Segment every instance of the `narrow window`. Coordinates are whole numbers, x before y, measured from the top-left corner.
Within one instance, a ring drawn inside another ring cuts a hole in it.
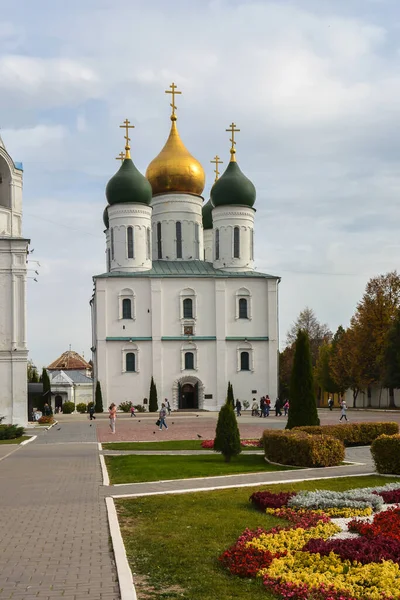
[[[126,371],[129,372],[135,372],[136,370],[136,363],[135,365],[136,359],[135,361],[136,358],[134,353],[131,352],[126,354]]]
[[[193,370],[194,368],[194,354],[191,352],[186,352],[185,355],[185,369],[188,370]]]
[[[195,259],[199,259],[200,255],[199,251],[200,249],[200,228],[198,223],[195,223]]]
[[[111,268],[111,261],[110,252],[110,248],[107,248],[107,271],[110,272]]]
[[[240,231],[239,227],[234,227],[234,258],[240,258]]]
[[[183,300],[183,315],[184,319],[193,318],[193,303],[192,299],[188,298],[187,298]]]
[[[134,244],[133,231],[133,227],[129,226],[127,229],[127,242],[128,258],[134,258]]]
[[[111,228],[111,258],[113,261],[115,257],[114,250],[114,228]]]
[[[250,229],[250,259],[253,260],[254,260],[254,230],[252,229]]]
[[[242,319],[247,319],[248,317],[248,308],[247,299],[243,298],[240,298],[239,301],[239,318]]]
[[[122,315],[123,319],[131,319],[132,317],[132,307],[131,300],[127,298],[124,298],[122,304]]]
[[[218,260],[219,260],[220,256],[220,240],[219,229],[216,229],[215,236],[215,259]]]
[[[150,228],[147,228],[147,234],[146,232],[147,238],[147,246],[146,244],[147,252],[147,259],[150,259],[151,251],[151,237]]]
[[[158,222],[157,225],[157,243],[158,259],[162,259],[162,239],[161,222]]]
[[[182,257],[182,226],[180,221],[176,222],[176,252],[177,258],[181,259]]]
[[[249,369],[249,353],[247,352],[241,352],[240,357],[240,369],[243,371],[248,371]]]

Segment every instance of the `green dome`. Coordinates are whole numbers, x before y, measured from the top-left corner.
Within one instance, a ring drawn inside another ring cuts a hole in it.
[[[256,197],[256,190],[252,182],[244,175],[235,161],[231,161],[223,174],[214,184],[211,190],[211,201],[214,207],[222,206],[237,205],[253,207]]]
[[[139,172],[130,158],[126,158],[117,173],[111,178],[106,187],[106,196],[110,205],[125,203],[139,203],[149,205],[152,198],[152,189],[150,184],[146,178]]]
[[[202,217],[203,229],[205,230],[209,230],[213,228],[212,214],[213,206],[210,199],[203,207],[202,210]]]
[[[106,228],[107,230],[109,227],[109,222],[108,211],[108,207],[106,206],[103,213],[103,221]]]

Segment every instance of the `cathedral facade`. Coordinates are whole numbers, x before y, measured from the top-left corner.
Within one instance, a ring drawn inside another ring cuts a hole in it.
[[[103,217],[105,226],[107,263],[106,272],[94,277],[94,292],[91,301],[92,317],[94,378],[101,383],[104,405],[126,401],[146,405],[152,376],[158,391],[158,403],[168,397],[173,409],[218,410],[226,399],[228,381],[232,382],[235,396],[242,401],[268,394],[274,399],[277,394],[278,364],[278,277],[261,273],[254,270],[254,231],[256,190],[252,182],[242,173],[236,160],[235,141],[235,125],[231,124],[231,159],[225,171],[218,179],[218,161],[216,156],[216,178],[208,201],[204,203],[202,195],[205,183],[203,166],[186,149],[177,130],[174,97],[177,92],[172,84],[171,130],[165,146],[148,167],[144,178],[130,158],[129,122],[125,120],[126,144],[121,167],[108,183],[106,189],[107,204]]]
[[[26,293],[27,259],[29,241],[22,236],[22,191],[23,177],[22,164],[13,162],[0,137],[0,416],[5,424],[17,424],[23,426],[27,424],[27,362]]]

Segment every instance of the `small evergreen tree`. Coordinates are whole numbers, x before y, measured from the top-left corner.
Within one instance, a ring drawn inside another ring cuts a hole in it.
[[[232,383],[228,382],[227,399],[231,404],[233,409],[235,405],[234,400],[234,395]]]
[[[50,379],[48,374],[46,368],[42,368],[42,373],[43,395],[44,403],[48,403],[50,415],[51,413],[52,415],[51,398],[51,388]]]
[[[214,450],[222,453],[226,462],[230,462],[232,456],[236,456],[241,452],[240,435],[234,410],[229,399],[227,399],[225,404],[221,407],[218,418],[216,429],[216,433],[214,441]]]
[[[152,375],[151,381],[149,399],[149,412],[157,412],[158,410],[158,401],[156,384],[155,384],[153,376]]]
[[[103,413],[103,407],[102,394],[100,381],[97,381],[96,385],[95,396],[95,412],[98,413]]]
[[[299,330],[297,337],[295,351],[293,367],[290,385],[290,408],[286,428],[290,429],[296,426],[319,425],[319,421],[316,404],[315,392],[309,340],[308,335],[305,330]]]

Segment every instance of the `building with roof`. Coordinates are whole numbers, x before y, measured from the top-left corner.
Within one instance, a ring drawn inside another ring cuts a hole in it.
[[[103,215],[106,239],[106,272],[94,277],[94,292],[91,300],[92,318],[94,379],[101,382],[104,405],[131,400],[135,404],[146,404],[152,376],[157,387],[159,403],[167,397],[174,409],[218,410],[226,399],[228,380],[233,384],[235,397],[242,401],[268,394],[272,398],[277,396],[278,362],[278,276],[256,272],[254,265],[254,230],[256,190],[253,184],[241,171],[236,159],[235,124],[230,125],[231,138],[230,163],[220,178],[218,168],[220,161],[216,156],[216,178],[208,201],[204,204],[202,194],[205,184],[204,169],[185,147],[178,133],[175,100],[176,86],[172,84],[172,109],[170,134],[162,150],[148,166],[145,177],[138,171],[131,159],[129,141],[129,121],[125,120],[126,142],[121,167],[108,183],[106,189],[107,205]]]
[[[69,349],[47,367],[51,386],[51,404],[54,412],[62,411],[63,403],[67,401],[76,404],[83,403],[87,404],[93,400],[93,389],[92,366],[80,354]]]
[[[27,261],[29,240],[22,236],[22,197],[23,175],[22,164],[14,162],[8,153],[0,137],[0,383],[0,417],[4,417],[4,423],[26,425],[28,420],[27,401],[27,362],[28,356],[26,318],[26,295]]]

